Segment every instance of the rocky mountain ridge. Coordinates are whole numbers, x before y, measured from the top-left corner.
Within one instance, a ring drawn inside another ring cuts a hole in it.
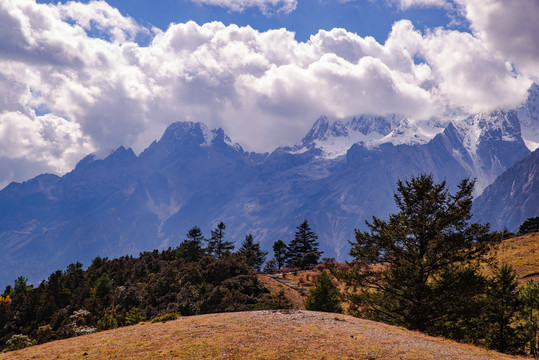
[[[22,183],[12,183],[0,192],[0,282],[3,286],[22,274],[36,281],[76,260],[87,264],[95,256],[120,256],[150,249],[177,246],[190,228],[197,224],[207,236],[217,222],[224,221],[227,226],[227,237],[238,244],[248,232],[267,249],[279,238],[287,242],[293,237],[296,227],[306,218],[319,236],[324,256],[345,259],[349,249],[347,241],[353,237],[355,228],[364,229],[364,221],[374,216],[385,217],[395,209],[392,197],[398,180],[422,173],[431,173],[439,180],[446,180],[451,190],[465,177],[478,178],[477,195],[505,170],[529,154],[521,135],[518,116],[515,111],[498,111],[471,117],[435,130],[432,138],[420,136],[415,140],[408,137],[418,125],[394,114],[383,117],[364,115],[344,121],[331,122],[326,118],[319,118],[300,144],[293,147],[278,148],[270,154],[248,153],[228,138],[222,129],[210,130],[203,123],[179,122],[170,125],[161,138],[137,156],[132,150],[121,147],[104,159],[87,156],[69,173],[61,177],[45,174]]]

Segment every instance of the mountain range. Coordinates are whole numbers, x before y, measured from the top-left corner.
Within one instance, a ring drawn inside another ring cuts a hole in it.
[[[527,102],[518,109],[452,119],[435,119],[419,122],[394,114],[384,116],[364,115],[337,121],[321,116],[302,140],[294,146],[278,148],[269,154],[246,152],[220,129],[210,130],[203,123],[177,122],[168,127],[161,138],[137,156],[132,150],[121,147],[102,160],[90,155],[81,160],[72,171],[62,176],[43,174],[22,183],[11,183],[0,192],[0,285],[6,285],[22,274],[33,282],[40,281],[53,271],[79,260],[87,265],[96,255],[112,257],[153,249],[179,245],[190,228],[199,225],[206,237],[219,221],[226,222],[226,238],[239,244],[249,232],[267,251],[278,238],[288,242],[293,238],[296,226],[306,219],[317,234],[325,257],[346,258],[355,229],[365,229],[365,221],[375,216],[384,218],[396,210],[393,199],[397,179],[406,179],[421,173],[431,173],[438,180],[445,180],[452,192],[463,177],[477,178],[475,195],[479,195],[501,175],[517,180],[530,166],[518,167],[516,163],[530,154],[529,147],[539,144],[537,102],[539,90],[534,84]],[[504,184],[483,193],[480,204],[501,203],[495,211],[487,205],[475,205],[476,218],[491,220],[494,229],[508,228],[513,231],[526,218],[537,214],[537,202],[531,201],[509,220],[503,206],[519,206],[519,191],[537,188],[536,171],[529,173],[528,183],[515,186],[508,198],[506,187],[511,180],[498,180]],[[509,169],[514,175],[504,174]],[[531,161],[537,164],[537,155]]]

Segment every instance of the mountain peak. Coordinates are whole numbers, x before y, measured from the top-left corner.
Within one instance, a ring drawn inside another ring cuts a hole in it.
[[[329,119],[325,116],[320,116],[315,122],[310,130],[304,138],[303,138],[301,143],[305,146],[312,144],[316,140],[324,140],[327,136],[330,124]]]
[[[521,141],[521,133],[519,120],[517,114],[514,110],[506,111],[497,110],[490,113],[481,113],[477,115],[469,117],[463,121],[454,124],[457,129],[461,133],[463,144],[471,154],[475,154],[483,141],[493,141],[516,142]]]
[[[520,121],[521,125],[522,136],[528,148],[533,151],[539,147],[539,85],[534,82],[528,91],[528,97],[526,101],[517,111],[518,117]]]
[[[325,115],[318,118],[311,129],[298,145],[291,148],[292,152],[299,153],[312,149],[319,149],[322,157],[330,159],[344,155],[353,144],[360,142],[367,146],[374,146],[378,145],[378,141],[388,134],[401,122],[402,118],[394,114],[383,116],[365,114],[346,119],[342,119],[331,122]]]
[[[187,121],[172,123],[165,131],[160,140],[151,144],[141,155],[144,159],[157,152],[161,154],[161,157],[166,158],[170,156],[176,156],[179,154],[189,154],[192,156],[205,154],[211,150],[217,150],[218,152],[231,151],[243,153],[242,147],[238,144],[233,143],[221,128],[210,130],[204,123]]]
[[[183,122],[176,122],[171,124],[166,130],[159,142],[162,143],[171,145],[178,144],[182,145],[185,144],[192,144],[210,146],[213,139],[214,135],[204,123],[198,122],[185,121]]]
[[[92,163],[97,160],[97,157],[94,155],[96,154],[90,154],[88,155],[78,162],[74,170],[75,171],[85,168]]]

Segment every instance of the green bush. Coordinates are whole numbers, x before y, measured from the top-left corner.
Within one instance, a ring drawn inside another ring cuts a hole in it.
[[[179,314],[175,313],[167,313],[159,317],[155,318],[151,320],[151,323],[164,322],[165,322],[178,319],[180,316]]]
[[[19,350],[30,346],[36,345],[37,343],[36,341],[31,339],[27,336],[25,335],[20,334],[16,335],[13,335],[6,343],[6,345],[3,351],[4,352]]]
[[[113,315],[106,313],[97,323],[97,330],[100,331],[112,329],[119,327],[116,319]]]
[[[51,340],[53,336],[53,331],[50,325],[45,325],[39,327],[37,332],[36,339],[39,343],[43,343],[47,342]]]
[[[144,320],[144,318],[141,314],[140,310],[137,308],[132,308],[126,315],[125,320],[125,324],[128,325],[134,325],[139,323]]]
[[[341,300],[340,292],[333,283],[331,278],[327,272],[323,271],[318,277],[314,287],[311,291],[310,296],[306,299],[305,304],[307,310],[329,312],[342,313],[342,308],[340,304]]]

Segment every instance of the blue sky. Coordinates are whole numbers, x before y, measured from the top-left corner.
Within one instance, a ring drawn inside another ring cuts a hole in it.
[[[327,115],[331,120],[362,114],[400,114],[418,129],[434,120],[442,125],[481,112],[518,107],[526,98],[528,87],[539,79],[539,2],[535,0],[134,0],[83,1],[2,0],[0,6],[0,188],[12,181],[23,181],[44,172],[64,174],[88,153],[105,156],[121,145],[133,148],[137,154],[162,135],[167,126],[176,121],[202,121],[211,128],[221,127],[232,139],[250,151],[271,151],[279,146],[296,144],[320,115]]]
[[[260,31],[279,28],[285,28],[296,33],[297,41],[307,41],[311,35],[316,34],[320,29],[329,30],[336,28],[344,28],[351,32],[364,36],[372,36],[379,42],[384,42],[388,35],[394,22],[403,19],[410,19],[418,29],[425,30],[440,27],[457,28],[464,31],[469,31],[466,19],[458,16],[457,12],[438,7],[428,6],[421,6],[404,9],[396,3],[387,3],[383,1],[371,1],[367,0],[343,2],[336,0],[312,0],[299,2],[294,10],[288,13],[275,11],[264,15],[258,7],[250,7],[240,11],[235,11],[225,7],[197,3],[190,0],[162,0],[158,1],[148,0],[108,0],[109,4],[144,25],[157,27],[163,30],[167,29],[170,23],[181,23],[192,20],[200,24],[215,21],[220,21],[227,25],[232,24],[243,26],[249,26]],[[39,0],[40,3],[57,3],[58,1]]]

